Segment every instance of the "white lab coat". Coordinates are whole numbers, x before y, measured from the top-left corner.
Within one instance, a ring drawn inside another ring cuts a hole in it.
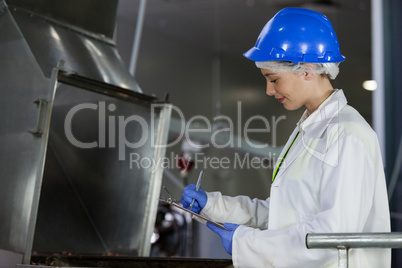
[[[316,111],[304,120],[304,115],[284,147],[285,152],[299,130],[299,136],[289,152],[271,187],[270,197],[266,200],[253,199],[243,196],[231,197],[223,196],[218,192],[207,193],[208,201],[201,214],[220,222],[229,222],[241,224],[234,233],[232,247],[233,267],[295,267],[299,268],[318,267],[338,267],[336,249],[306,249],[306,233],[384,232],[390,232],[390,220],[385,180],[380,150],[376,134],[356,110],[349,106],[342,90],[336,90]],[[389,268],[391,260],[391,249],[351,249],[349,259],[349,267],[360,268]]]

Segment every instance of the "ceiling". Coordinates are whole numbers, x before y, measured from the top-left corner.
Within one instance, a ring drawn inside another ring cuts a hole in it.
[[[351,11],[364,10],[368,11],[367,0],[357,1],[354,4],[344,0],[338,1],[268,0],[147,0],[145,22],[144,28],[150,30],[158,31],[162,34],[190,44],[201,46],[205,49],[220,49],[226,52],[236,53],[243,50],[244,46],[248,47],[251,40],[256,40],[256,35],[267,21],[271,17],[282,8],[287,7],[303,7],[312,9],[325,13],[336,25],[343,12]],[[131,21],[135,25],[136,16],[138,11],[139,1],[125,0],[119,0],[118,16],[118,20]]]

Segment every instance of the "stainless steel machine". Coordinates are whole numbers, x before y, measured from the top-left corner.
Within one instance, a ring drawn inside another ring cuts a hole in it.
[[[97,1],[88,0],[62,1],[42,0],[38,1],[2,0],[0,4],[0,58],[1,124],[0,133],[1,149],[0,173],[0,248],[2,254],[21,254],[21,263],[28,265],[35,256],[67,253],[76,256],[115,256],[119,255],[141,257],[149,255],[161,184],[162,168],[145,162],[140,165],[138,160],[151,161],[164,156],[170,117],[171,106],[164,101],[141,93],[139,86],[126,70],[112,38],[117,1],[103,1],[101,6]]]

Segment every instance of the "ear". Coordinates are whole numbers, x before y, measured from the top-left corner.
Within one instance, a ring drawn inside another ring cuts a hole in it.
[[[316,75],[315,73],[305,72],[304,74],[303,72],[303,77],[308,81],[314,79],[314,78]],[[309,63],[305,63],[304,65],[309,69],[314,70],[315,66],[313,64]]]
[[[305,79],[305,80],[309,81],[314,79],[314,77],[318,74],[306,72],[304,73],[303,74],[303,75]]]

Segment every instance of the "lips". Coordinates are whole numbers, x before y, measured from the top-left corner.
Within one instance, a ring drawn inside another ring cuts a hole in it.
[[[285,99],[285,97],[281,98],[277,98],[277,100],[281,103],[283,103]]]

